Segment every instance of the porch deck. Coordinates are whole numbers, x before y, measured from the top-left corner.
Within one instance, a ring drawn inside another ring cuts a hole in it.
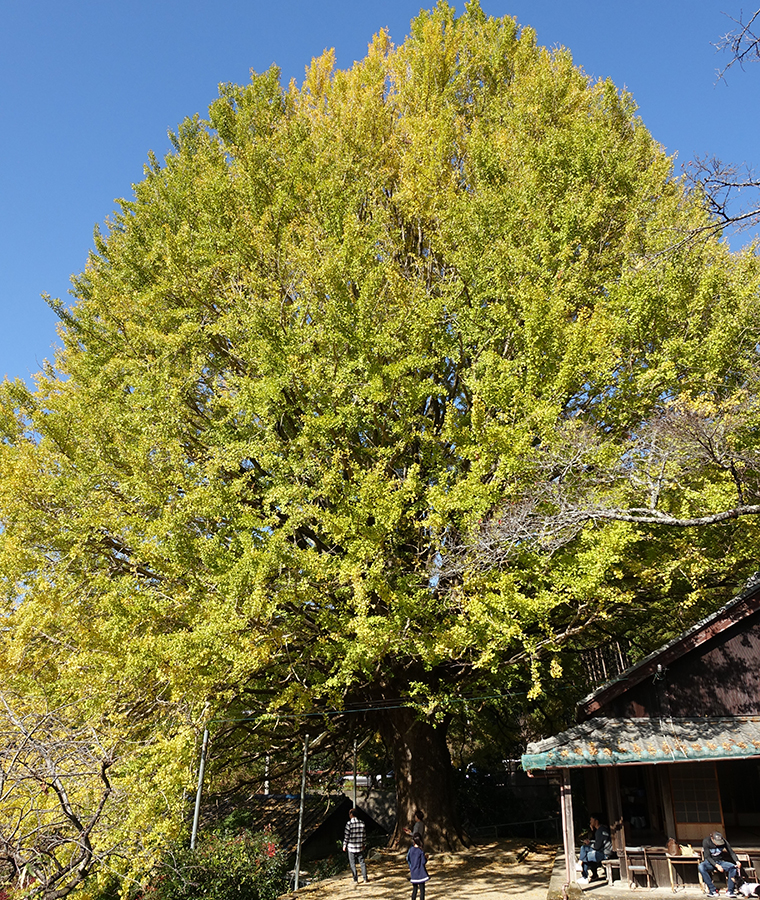
[[[644,894],[651,900],[672,900],[676,896],[681,900],[699,900],[706,897],[704,890],[697,884],[688,884],[677,889],[676,895],[672,892],[670,886],[642,887],[631,889],[627,881],[615,881],[611,887],[606,881],[597,881],[585,886],[580,886],[583,892],[584,900],[619,900],[622,894],[627,900],[635,894]],[[725,886],[720,895],[726,900]]]
[[[697,867],[702,858],[701,843],[692,846],[696,855],[670,857],[671,866],[665,847],[661,844],[636,844],[645,850],[650,873],[652,886],[647,888],[645,880],[640,877],[635,878],[637,887],[629,887],[623,852],[618,850],[620,869],[613,869],[613,885],[606,880],[597,880],[588,885],[579,885],[584,893],[605,900],[618,895],[622,891],[628,893],[634,890],[644,891],[654,896],[671,896],[676,893],[685,897],[704,895],[704,889],[700,882]],[[755,869],[749,874],[754,880],[760,880],[760,831],[752,829],[728,829],[727,838],[745,868]],[[726,894],[726,881],[722,873],[715,873],[714,881],[721,896]],[[604,871],[600,866],[599,875],[604,876]]]

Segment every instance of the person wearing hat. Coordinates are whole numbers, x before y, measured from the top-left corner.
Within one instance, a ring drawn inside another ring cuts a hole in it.
[[[734,890],[734,879],[741,865],[734,851],[720,832],[713,832],[703,840],[703,860],[698,867],[699,871],[711,897],[717,896],[718,892],[712,880],[711,874],[716,870],[724,872],[727,878],[727,896],[732,897],[738,896]]]

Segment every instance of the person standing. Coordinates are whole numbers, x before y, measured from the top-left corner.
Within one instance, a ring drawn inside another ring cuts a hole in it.
[[[359,864],[364,882],[368,882],[366,863],[364,855],[366,843],[366,831],[364,823],[358,817],[357,810],[353,807],[349,812],[349,819],[345,827],[344,833],[343,850],[347,852],[349,864],[354,882],[358,884],[357,861]]]
[[[580,851],[580,858],[582,869],[582,876],[576,880],[580,884],[586,884],[591,880],[595,880],[597,876],[598,865],[603,860],[611,858],[613,854],[611,836],[609,827],[601,823],[601,814],[595,813],[591,815],[589,824],[591,829],[592,837],[583,841]]]
[[[734,887],[734,878],[741,868],[741,864],[731,846],[719,832],[713,832],[703,840],[703,860],[697,867],[708,890],[708,896],[715,897],[718,893],[711,876],[716,869],[725,873],[727,878],[727,896],[732,897],[737,896]]]
[[[426,869],[427,858],[422,848],[422,840],[419,834],[413,834],[413,842],[407,854],[407,861],[410,871],[410,881],[412,885],[412,891],[411,900],[416,900],[419,887],[420,900],[425,900],[425,887],[426,883],[429,879],[429,875]]]
[[[407,835],[419,835],[421,840],[421,845],[424,846],[425,831],[424,814],[419,808],[414,811],[414,824],[412,829],[405,828],[404,831]]]

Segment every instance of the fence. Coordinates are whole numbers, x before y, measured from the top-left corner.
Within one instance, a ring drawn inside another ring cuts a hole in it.
[[[527,820],[483,826],[476,826],[468,825],[467,830],[471,835],[481,838],[488,838],[495,839],[503,837],[531,837],[536,840],[540,838],[559,841],[561,833],[561,823],[560,816]]]

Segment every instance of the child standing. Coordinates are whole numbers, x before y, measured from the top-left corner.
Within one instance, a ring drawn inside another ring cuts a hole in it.
[[[420,889],[420,900],[425,900],[425,885],[429,878],[426,868],[427,857],[422,849],[422,840],[419,834],[413,834],[413,843],[408,852],[407,859],[410,871],[410,880],[412,884],[412,893],[411,900],[416,900],[418,888]]]

